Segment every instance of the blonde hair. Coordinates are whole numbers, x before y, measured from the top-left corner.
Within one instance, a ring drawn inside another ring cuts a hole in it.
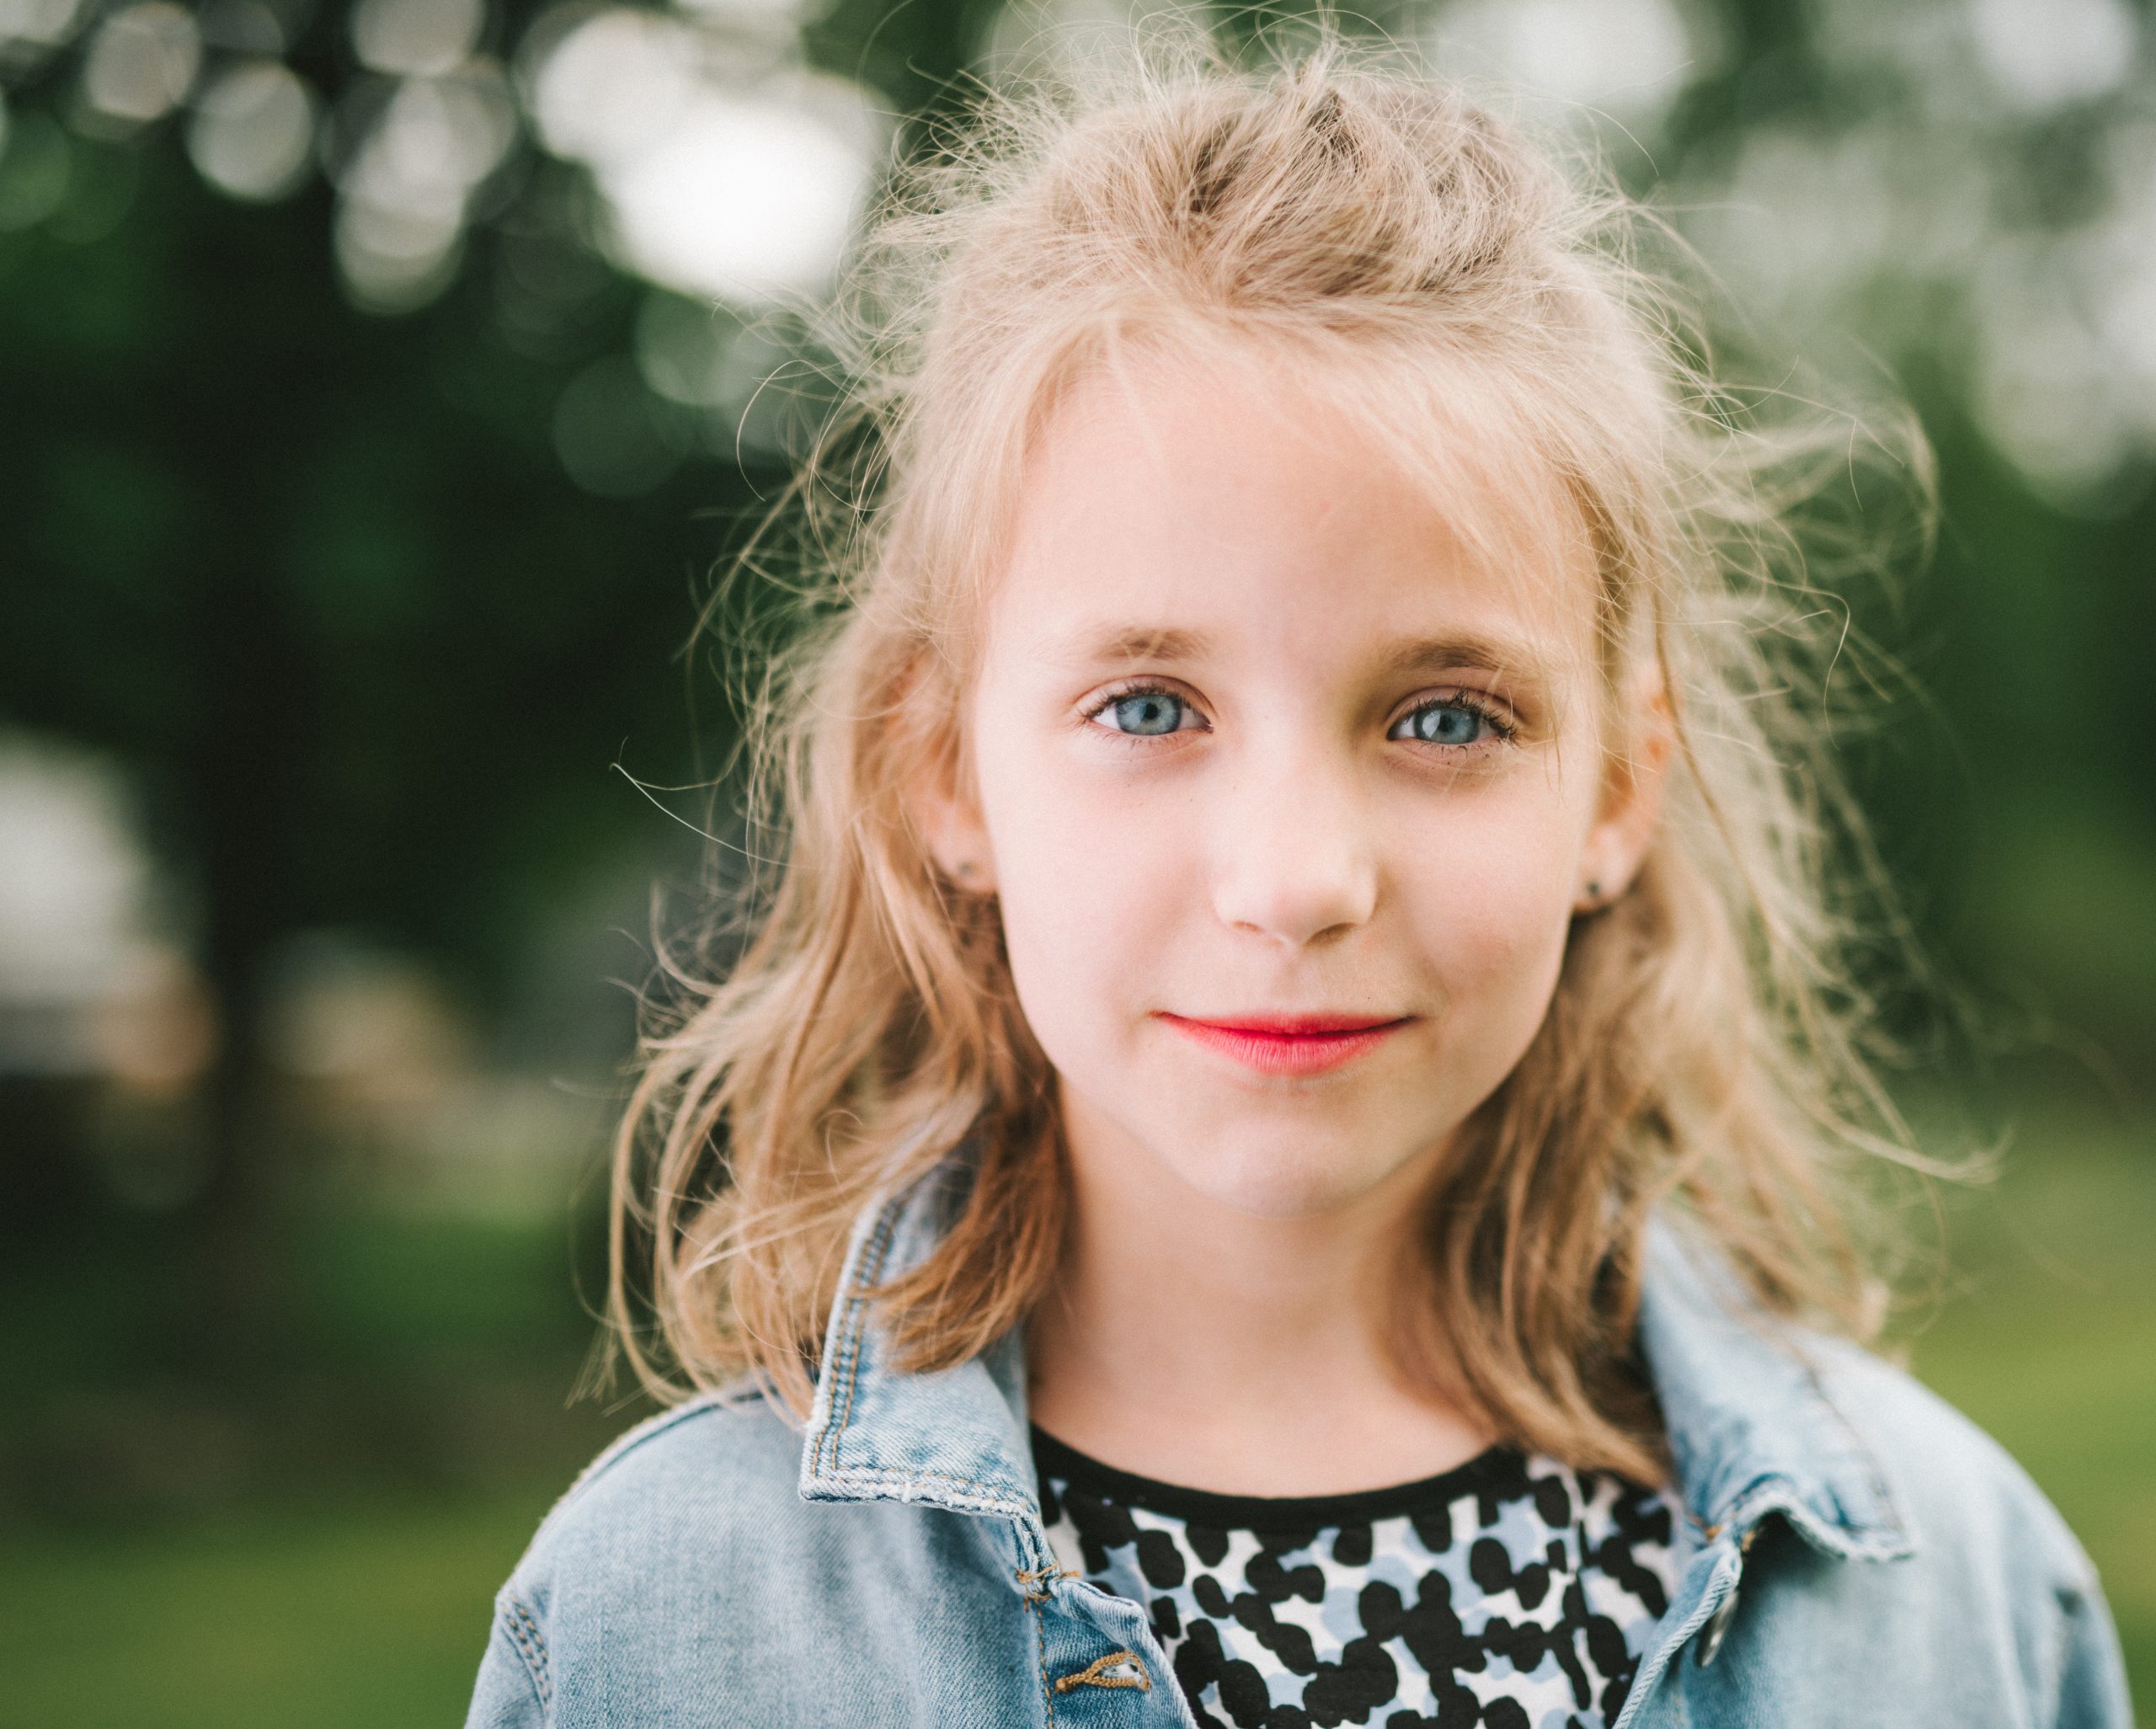
[[[884,1316],[910,1369],[960,1363],[1022,1321],[1057,1270],[1069,1194],[1048,1063],[1017,1007],[994,902],[940,876],[909,815],[907,786],[963,769],[959,710],[1024,451],[1059,389],[1110,352],[1260,343],[1315,386],[1330,379],[1409,467],[1442,462],[1465,386],[1578,505],[1595,551],[1608,678],[1652,656],[1672,702],[1678,745],[1662,821],[1641,871],[1613,905],[1577,921],[1548,1016],[1518,1067],[1470,1119],[1432,1193],[1396,1312],[1402,1367],[1525,1446],[1637,1476],[1659,1469],[1664,1447],[1631,1353],[1646,1218],[1660,1203],[1689,1214],[1773,1311],[1869,1337],[1880,1321],[1878,1255],[1854,1173],[1876,1154],[1911,1160],[1869,1055],[1837,834],[1854,834],[1806,691],[1806,656],[1842,627],[1811,584],[1796,513],[1849,456],[1850,422],[1801,411],[1769,424],[1710,374],[1704,338],[1673,279],[1641,265],[1641,242],[1668,235],[1641,207],[1447,83],[1327,28],[1300,52],[1251,70],[1184,38],[1153,38],[1112,72],[987,95],[895,178],[851,265],[832,325],[851,383],[847,406],[734,568],[755,570],[771,531],[791,524],[798,608],[748,697],[749,813],[783,867],[728,913],[741,952],[715,979],[676,969],[683,998],[643,1042],[641,1074],[615,1147],[611,1310],[620,1350],[659,1397],[753,1372],[803,1415],[850,1224],[865,1202],[972,1139],[974,1177],[955,1225],[926,1262],[881,1289]],[[1929,501],[1927,451],[1912,431],[1894,459]]]

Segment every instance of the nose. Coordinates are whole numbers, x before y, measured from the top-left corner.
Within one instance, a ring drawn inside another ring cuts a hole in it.
[[[1364,792],[1352,767],[1305,749],[1289,754],[1272,750],[1251,753],[1223,787],[1221,804],[1214,812],[1214,910],[1224,923],[1298,947],[1344,933],[1368,921],[1377,903],[1379,869]]]

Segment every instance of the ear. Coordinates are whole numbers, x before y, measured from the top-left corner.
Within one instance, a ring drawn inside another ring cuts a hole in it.
[[[963,893],[994,894],[996,885],[992,850],[985,824],[969,788],[958,785],[958,771],[947,761],[925,770],[905,787],[908,813],[934,866]]]
[[[1652,845],[1660,817],[1668,767],[1675,744],[1674,723],[1669,697],[1658,666],[1650,661],[1630,680],[1619,711],[1624,734],[1607,758],[1598,811],[1583,846],[1575,912],[1591,912],[1609,904],[1628,889]]]

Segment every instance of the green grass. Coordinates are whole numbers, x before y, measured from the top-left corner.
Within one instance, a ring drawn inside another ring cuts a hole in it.
[[[254,1725],[364,1729],[461,1722],[488,1630],[489,1604],[561,1483],[474,1499],[350,1501],[318,1507],[269,1508],[144,1529],[9,1540],[0,1552],[0,1724],[17,1729],[241,1729]]]
[[[2036,1123],[2025,1128],[1995,1190],[1961,1199],[1951,1222],[1956,1285],[1930,1326],[1914,1339],[1912,1365],[1919,1375],[2006,1445],[2056,1503],[2095,1561],[2120,1629],[2137,1709],[2144,1721],[2156,1705],[2156,1134],[2146,1129]]]

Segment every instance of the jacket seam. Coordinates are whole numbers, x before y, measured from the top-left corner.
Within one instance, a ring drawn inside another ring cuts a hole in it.
[[[590,1485],[631,1452],[670,1427],[702,1415],[744,1405],[757,1390],[745,1383],[702,1392],[669,1409],[651,1415],[618,1436],[579,1473],[554,1503],[539,1525],[541,1534]]]
[[[500,1603],[504,1629],[516,1650],[527,1679],[542,1713],[549,1721],[552,1718],[551,1684],[544,1636],[534,1615],[522,1600],[504,1589]]]
[[[1022,1504],[998,1495],[987,1485],[980,1481],[927,1470],[896,1470],[871,1465],[829,1469],[818,1474],[820,1481],[829,1483],[914,1483],[929,1481],[943,1483],[961,1490],[972,1492],[972,1497],[981,1502],[985,1508],[1017,1516],[1027,1510]]]
[[[575,1478],[567,1493],[573,1494],[643,1443],[665,1429],[717,1406],[719,1395],[707,1392],[646,1418],[615,1439]]]
[[[1048,1673],[1046,1662],[1043,1598],[1028,1593],[1026,1598],[1035,1626],[1038,1669],[1047,1722],[1052,1726],[1054,1714],[1054,1692]]]

